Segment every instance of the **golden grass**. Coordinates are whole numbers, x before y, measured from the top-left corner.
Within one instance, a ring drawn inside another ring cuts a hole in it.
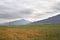
[[[59,32],[57,35],[54,29],[25,29],[13,28],[2,28],[4,29],[0,29],[0,40],[51,40],[52,39],[53,40],[58,40],[57,37],[58,34],[59,36]],[[59,38],[59,40],[60,40],[60,39]],[[49,39],[49,38],[50,38],[50,39]]]
[[[1,26],[0,29],[0,40],[60,40],[60,24],[56,24],[52,25],[51,24],[49,25],[29,25],[17,26]]]

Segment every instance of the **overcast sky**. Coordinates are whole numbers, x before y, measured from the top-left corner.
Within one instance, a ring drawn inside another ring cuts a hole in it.
[[[59,15],[60,14],[59,10],[60,12],[60,0],[0,0],[0,22],[4,22],[6,20],[7,21],[8,19],[8,21],[12,19],[13,20],[26,19],[26,20],[35,21],[45,19],[51,17],[55,15]]]

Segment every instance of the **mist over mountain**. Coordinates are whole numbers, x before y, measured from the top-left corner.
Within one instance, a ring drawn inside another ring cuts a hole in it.
[[[47,19],[37,21],[33,22],[23,19],[13,21],[4,23],[1,25],[5,24],[3,25],[21,25],[32,24],[48,24],[53,23],[51,24],[56,23],[60,23],[60,14],[55,16],[54,16]]]
[[[56,16],[50,17],[50,18],[39,21],[37,21],[30,24],[43,24],[54,23],[60,23],[60,15],[58,15]]]
[[[31,23],[30,22],[30,21],[23,19],[19,20],[8,22],[2,24],[6,25],[23,25]]]

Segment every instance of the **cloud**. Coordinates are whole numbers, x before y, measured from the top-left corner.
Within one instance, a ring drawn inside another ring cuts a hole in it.
[[[52,8],[54,11],[59,12],[60,12],[60,2],[59,2],[55,4]]]
[[[3,18],[3,19],[17,19],[17,18],[23,18],[23,19],[31,20],[31,21],[35,21],[35,20],[41,19],[45,17],[48,17],[48,16],[56,14],[58,12],[57,10],[60,10],[60,8],[59,8],[60,6],[59,5],[60,5],[60,3],[59,4],[60,0],[0,0],[0,18]],[[49,15],[47,16],[47,15]],[[58,6],[57,6],[58,5]]]
[[[21,18],[26,17],[30,15],[31,15],[33,10],[29,9],[23,9],[25,10],[20,10],[16,12],[12,12],[5,14],[1,14],[5,16],[6,15],[9,17],[5,17],[9,19],[9,18],[13,19],[11,18]]]

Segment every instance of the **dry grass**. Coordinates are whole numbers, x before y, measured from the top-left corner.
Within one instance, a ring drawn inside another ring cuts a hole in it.
[[[57,29],[54,28],[44,29],[39,28],[41,29],[25,29],[21,28],[23,29],[19,28],[0,28],[0,40],[60,40],[60,30],[59,32],[60,29],[55,28]]]

